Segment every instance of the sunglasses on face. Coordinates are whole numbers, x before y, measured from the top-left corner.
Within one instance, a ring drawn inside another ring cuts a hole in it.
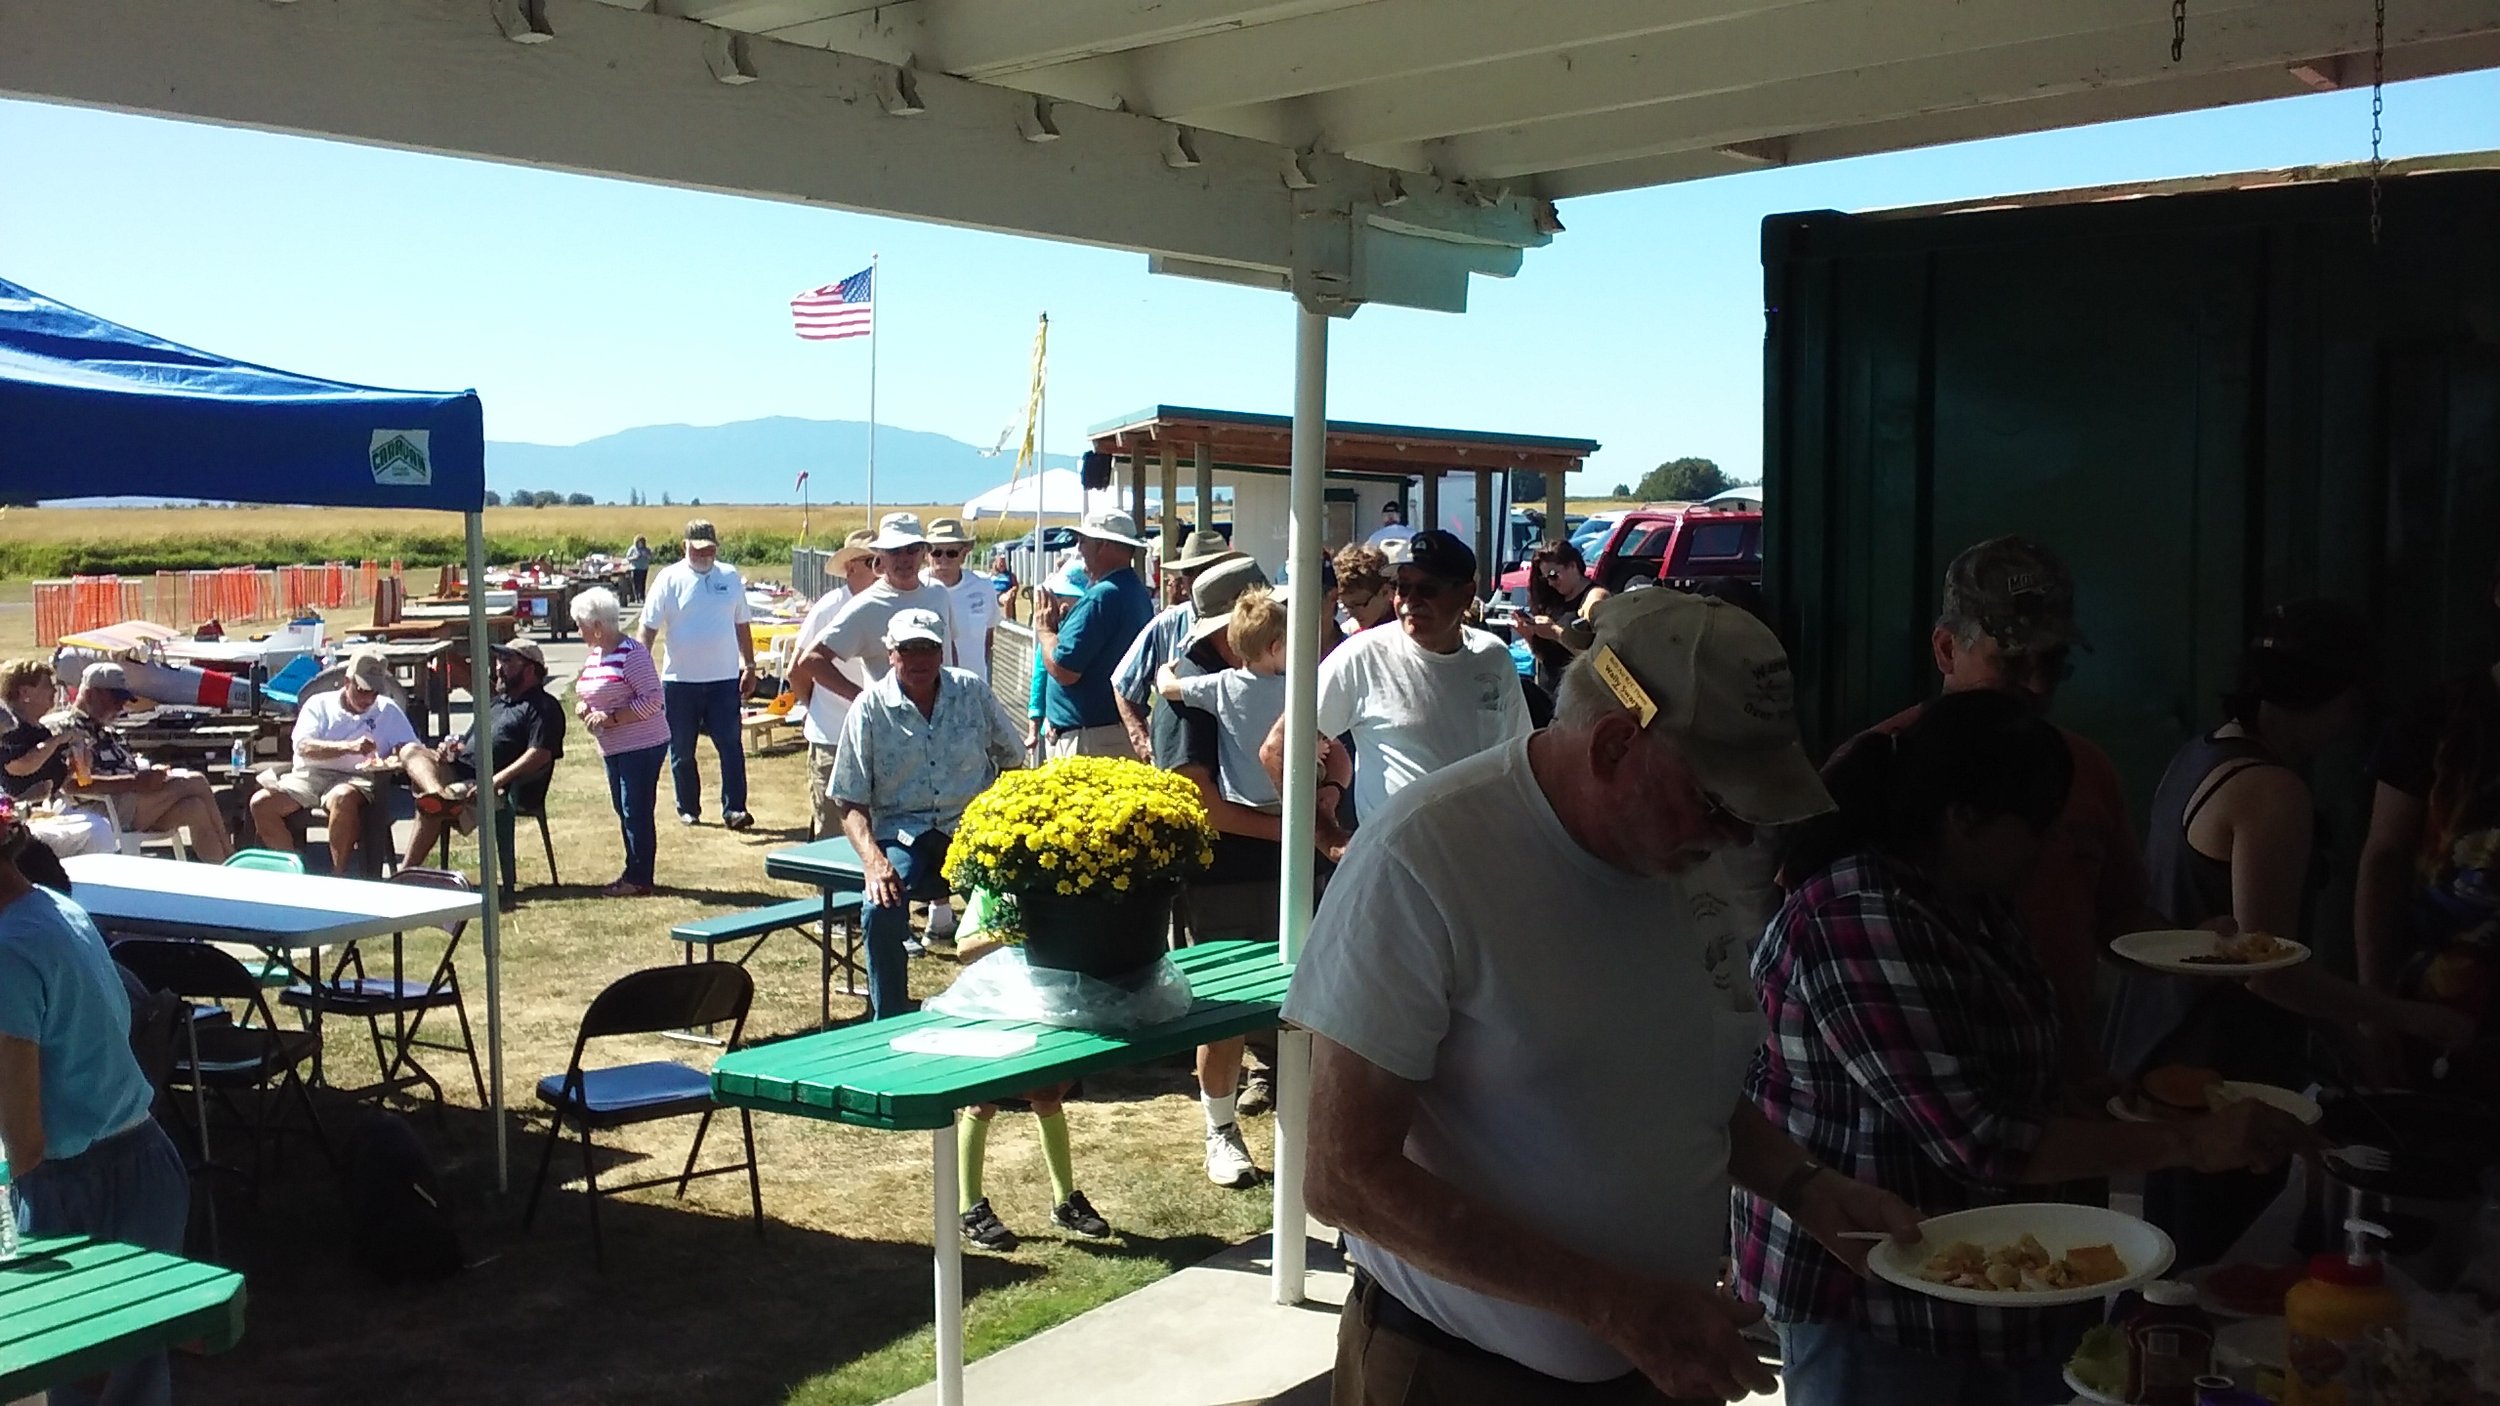
[[[1427,578],[1400,579],[1391,587],[1400,597],[1419,602],[1434,602],[1455,588],[1455,584]]]
[[[944,560],[952,560],[961,558],[966,555],[965,549],[958,547],[933,547],[928,549],[930,556],[935,559]]]

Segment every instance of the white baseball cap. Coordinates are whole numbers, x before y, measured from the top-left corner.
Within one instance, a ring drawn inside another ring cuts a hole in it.
[[[882,640],[889,649],[898,649],[909,643],[919,642],[944,645],[946,638],[944,621],[936,612],[917,608],[898,611],[890,620]]]

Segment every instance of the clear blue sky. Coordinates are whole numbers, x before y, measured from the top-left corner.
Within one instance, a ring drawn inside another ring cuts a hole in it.
[[[1047,309],[1054,325],[1049,448],[1077,450],[1085,426],[1156,401],[1283,413],[1290,408],[1291,308],[1282,296],[1149,275],[1140,256],[759,201],[143,118],[0,100],[0,150],[9,153],[0,210],[0,276],[173,339],[264,364],[387,386],[479,389],[491,438],[565,444],[648,422],[710,424],[770,415],[864,417],[865,344],[800,342],[791,335],[787,299],[882,257],[880,419],[988,445],[1019,413],[1034,317]],[[1566,230],[1512,281],[1479,280],[1464,318],[1372,307],[1336,327],[1329,408],[1338,417],[1588,437],[1605,443],[1589,477],[1603,488],[1678,454],[1704,454],[1749,479],[1760,457],[1760,219],[1789,209],[1868,209],[2003,193],[2367,157],[2368,93],[2354,91],[2090,129],[1761,173],[1565,203]],[[2390,156],[2500,148],[2500,73],[2400,84],[2387,95]]]

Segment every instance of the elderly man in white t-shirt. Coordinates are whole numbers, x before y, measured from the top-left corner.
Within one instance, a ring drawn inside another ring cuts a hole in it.
[[[751,829],[742,727],[743,704],[756,679],[750,608],[738,570],[718,560],[717,533],[711,521],[697,518],[685,524],[683,557],[652,579],[641,611],[639,633],[645,649],[667,637],[661,677],[671,739],[671,775],[680,824],[697,824],[702,812],[702,785],[696,757],[697,739],[709,736],[721,772],[722,825],[732,830]]]
[[[812,649],[851,600],[877,580],[877,556],[869,545],[876,533],[865,528],[852,531],[829,563],[838,578],[810,608],[796,637],[789,681],[792,691],[805,700],[803,730],[810,752],[811,840],[829,835],[838,827],[838,816],[825,797],[825,786],[831,772],[849,701],[829,685],[828,676],[838,673],[856,689],[867,681],[867,673],[854,661],[834,660]]]
[[[1742,1080],[1767,1031],[1747,977],[1747,947],[1713,851],[1749,841],[1754,825],[1795,823],[1831,807],[1795,733],[1787,659],[1771,632],[1739,609],[1661,588],[1613,598],[1596,609],[1596,645],[1566,672],[1554,725],[1437,772],[1371,815],[1333,879],[1298,966],[1284,1015],[1315,1035],[1308,1208],[1346,1232],[1358,1286],[1341,1319],[1335,1402],[1348,1406],[1430,1399],[1517,1403],[1723,1401],[1773,1384],[1739,1330],[1761,1314],[1717,1289],[1732,1181],[1774,1200],[1836,1253],[1862,1266],[1867,1245],[1843,1232],[1916,1233],[1917,1214],[1889,1193],[1824,1170],[1740,1097]]]
[[[952,606],[949,629],[954,664],[987,682],[990,678],[992,637],[1003,613],[994,581],[965,567],[976,543],[959,518],[943,517],[930,520],[927,530],[927,564],[923,580],[947,590]]]
[[[291,852],[294,846],[288,822],[298,812],[319,811],[325,815],[333,874],[345,875],[362,831],[366,808],[378,798],[370,767],[397,759],[420,741],[404,710],[390,695],[393,686],[388,663],[378,650],[364,649],[350,655],[341,687],[307,700],[300,706],[292,735],[292,765],[287,771],[261,773],[261,787],[246,803],[258,838],[265,848]]]
[[[1507,648],[1496,636],[1465,624],[1477,582],[1474,551],[1452,533],[1430,528],[1414,535],[1394,574],[1399,628],[1365,630],[1344,641],[1321,662],[1318,685],[1317,729],[1323,739],[1351,733],[1355,756],[1354,801],[1358,820],[1368,820],[1405,786],[1454,763],[1528,734],[1532,726],[1517,671]],[[1281,719],[1260,750],[1270,776],[1281,777],[1284,737]]]

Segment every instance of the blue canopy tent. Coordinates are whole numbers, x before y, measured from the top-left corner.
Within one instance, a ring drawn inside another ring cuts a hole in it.
[[[472,661],[489,657],[483,597],[483,414],[475,392],[444,394],[373,389],[237,362],[123,327],[0,279],[0,503],[118,494],[364,508],[414,508],[462,512],[466,521]],[[490,1090],[500,1179],[505,1158],[500,1029],[498,860],[491,814],[478,826],[489,1031]],[[479,728],[480,774],[493,771],[490,730]],[[486,787],[480,803],[494,805],[493,788]]]

